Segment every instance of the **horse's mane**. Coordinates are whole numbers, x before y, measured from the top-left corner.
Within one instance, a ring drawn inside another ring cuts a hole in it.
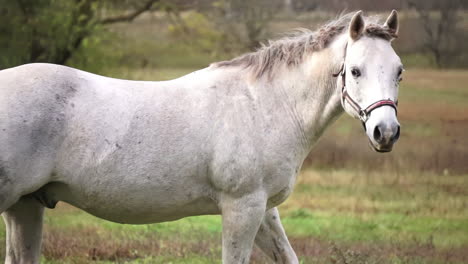
[[[218,62],[213,64],[216,67],[241,66],[252,71],[255,77],[260,77],[266,73],[271,73],[280,65],[285,65],[289,66],[301,63],[305,55],[324,49],[331,43],[335,36],[347,31],[352,17],[355,13],[348,13],[337,18],[320,27],[317,31],[313,31],[306,29],[299,29],[289,34],[282,38],[263,44],[257,51],[245,54],[231,60]],[[366,26],[364,33],[366,36],[390,40],[397,37],[396,32],[386,27],[382,26],[379,22],[380,18],[375,16],[370,17],[365,17]]]

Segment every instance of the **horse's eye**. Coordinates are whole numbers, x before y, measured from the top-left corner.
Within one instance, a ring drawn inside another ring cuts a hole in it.
[[[360,70],[356,68],[352,68],[351,70],[351,74],[356,78],[360,76],[361,74]]]
[[[404,69],[400,68],[399,67],[397,75],[397,79],[400,83],[403,79],[402,76],[401,77],[403,70]]]

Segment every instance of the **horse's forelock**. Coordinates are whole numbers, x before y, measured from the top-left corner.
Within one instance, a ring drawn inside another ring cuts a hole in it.
[[[365,30],[365,34],[370,37],[374,37],[381,38],[387,40],[391,40],[398,37],[398,36],[395,30],[376,24],[370,24],[366,26]]]

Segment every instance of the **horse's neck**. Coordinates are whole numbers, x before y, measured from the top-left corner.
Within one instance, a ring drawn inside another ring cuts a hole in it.
[[[340,103],[341,91],[337,84],[337,79],[331,75],[338,70],[343,60],[344,51],[347,39],[344,37],[340,37],[326,49],[314,53],[299,66],[288,72],[284,71],[274,78],[272,83],[276,86],[274,90],[278,92],[280,100],[284,100],[284,106],[291,112],[296,124],[296,129],[301,130],[297,134],[301,137],[301,143],[305,156],[309,153],[313,145],[322,134],[326,127],[332,123],[343,111]]]

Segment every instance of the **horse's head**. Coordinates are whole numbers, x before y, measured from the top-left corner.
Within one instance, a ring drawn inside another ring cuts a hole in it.
[[[342,106],[348,114],[361,120],[373,148],[379,152],[387,152],[391,151],[394,143],[398,140],[400,133],[400,127],[397,117],[397,100],[399,83],[403,69],[400,59],[391,46],[391,41],[398,33],[398,22],[397,13],[394,9],[383,25],[366,25],[360,11],[355,14],[351,20],[348,32],[348,39],[345,58],[339,81],[342,88]]]

